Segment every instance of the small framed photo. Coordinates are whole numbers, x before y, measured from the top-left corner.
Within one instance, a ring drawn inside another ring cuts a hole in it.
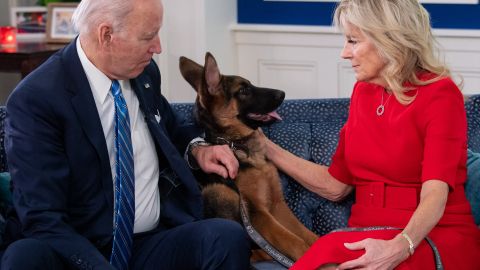
[[[61,2],[48,3],[46,38],[48,43],[67,43],[71,41],[78,33],[74,29],[71,20],[73,13],[77,7],[78,3],[61,3]]]
[[[33,6],[31,7],[11,7],[10,12],[10,24],[17,28],[17,41],[34,41],[45,40],[46,35],[47,13],[47,7]]]

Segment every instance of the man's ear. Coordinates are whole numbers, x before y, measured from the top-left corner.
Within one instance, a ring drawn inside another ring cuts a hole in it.
[[[102,23],[97,28],[97,36],[98,42],[102,48],[108,48],[110,45],[112,41],[112,36],[113,30],[110,24]]]

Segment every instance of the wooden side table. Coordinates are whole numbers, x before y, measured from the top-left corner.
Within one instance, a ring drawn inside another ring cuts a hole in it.
[[[30,42],[28,43],[18,43],[16,47],[0,47],[0,71],[5,72],[20,72],[22,77],[23,78],[41,64],[53,54],[66,45],[64,44],[50,44],[43,42]]]

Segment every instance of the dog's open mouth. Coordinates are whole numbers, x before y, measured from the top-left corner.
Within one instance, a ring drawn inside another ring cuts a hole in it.
[[[275,120],[279,121],[283,120],[282,119],[279,114],[275,111],[273,111],[266,114],[250,113],[246,116],[249,118],[256,121],[267,122]]]

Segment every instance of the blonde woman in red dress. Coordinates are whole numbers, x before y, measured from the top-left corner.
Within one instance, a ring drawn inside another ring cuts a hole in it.
[[[349,117],[341,132],[338,146],[330,167],[323,166],[298,158],[267,139],[268,156],[280,169],[290,175],[308,189],[332,201],[339,201],[351,192],[356,192],[356,201],[352,208],[349,224],[350,230],[330,233],[320,238],[291,268],[295,270],[327,269],[436,269],[434,250],[440,255],[444,269],[480,269],[480,231],[474,223],[470,206],[465,196],[464,185],[466,179],[467,125],[462,94],[450,77],[450,71],[438,58],[427,11],[415,0],[343,0],[337,5],[334,21],[345,34],[345,43],[340,57],[350,60],[357,80],[351,98]],[[426,240],[433,241],[434,249]]]

